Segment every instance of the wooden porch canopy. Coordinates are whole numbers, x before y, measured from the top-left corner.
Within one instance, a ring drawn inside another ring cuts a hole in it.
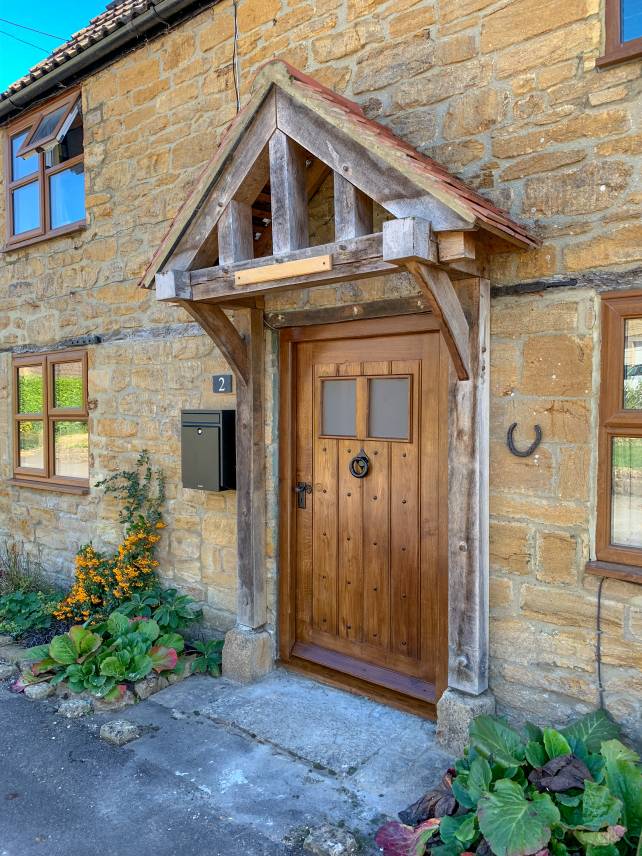
[[[207,315],[221,319],[221,307],[247,305],[247,300],[279,290],[324,285],[405,269],[410,271],[441,324],[459,379],[469,378],[468,328],[450,279],[482,274],[482,257],[489,247],[533,248],[538,243],[522,226],[379,124],[366,118],[361,108],[283,62],[269,62],[256,77],[252,99],[229,128],[217,152],[176,217],[140,283],[149,288],[155,281],[158,300],[179,300],[193,314],[205,304],[218,306]],[[329,173],[333,172],[335,242],[310,248],[308,234],[308,201]],[[383,223],[381,232],[373,232],[373,200],[394,218]]]
[[[461,494],[460,511],[450,519],[451,685],[476,694],[486,687],[487,581],[481,571],[487,532],[480,511],[487,478],[486,346],[489,291],[479,291],[463,310],[457,280],[484,276],[484,258],[489,251],[533,248],[539,243],[519,224],[439,166],[366,116],[360,107],[279,60],[265,65],[255,80],[251,99],[230,126],[214,156],[168,230],[140,284],[147,289],[155,285],[157,299],[179,304],[205,329],[230,364],[237,378],[237,472],[239,596],[237,621],[242,629],[258,633],[267,621],[264,542],[265,516],[264,379],[263,296],[274,292],[323,285],[408,270],[440,326],[452,358],[456,390],[451,395],[451,495]],[[333,180],[334,241],[320,246],[309,246],[308,203],[330,174]],[[373,203],[377,203],[381,230],[374,231]],[[223,311],[234,308],[238,328]]]

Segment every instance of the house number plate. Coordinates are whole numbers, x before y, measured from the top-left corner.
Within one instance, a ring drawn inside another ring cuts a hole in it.
[[[213,376],[213,393],[228,393],[232,392],[232,374],[219,374]]]

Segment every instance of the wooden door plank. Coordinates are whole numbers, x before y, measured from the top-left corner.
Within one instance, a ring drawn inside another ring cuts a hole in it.
[[[364,448],[371,461],[371,473],[364,479],[363,500],[363,556],[364,642],[388,649],[390,635],[390,591],[389,582],[390,518],[390,463],[389,444],[385,442],[370,441],[365,443]]]
[[[411,443],[391,443],[390,518],[390,576],[391,648],[392,652],[414,658],[419,657],[419,605],[420,583],[419,502],[419,468],[420,464],[418,435],[417,409],[416,404],[413,409],[412,439]],[[413,374],[411,393],[414,401],[419,380],[417,361],[392,361],[391,374]]]
[[[318,364],[314,366],[315,384],[315,413],[313,433],[309,440],[313,447],[314,472],[313,539],[312,628],[336,636],[338,631],[337,601],[338,597],[338,515],[337,502],[338,480],[338,440],[329,438],[321,438],[321,377],[336,377],[336,364]]]
[[[363,529],[362,520],[363,486],[364,480],[355,478],[350,474],[348,466],[351,458],[359,452],[361,441],[351,439],[338,441],[338,496],[339,508],[338,531],[339,559],[338,577],[339,589],[339,634],[342,638],[359,642],[363,640]]]
[[[300,482],[313,484],[314,476],[313,439],[315,435],[314,426],[314,393],[315,383],[311,357],[312,346],[306,343],[297,346],[296,357],[297,384],[296,391],[296,416],[295,459],[294,477],[290,486],[292,493],[296,484]],[[297,639],[303,639],[313,621],[313,557],[314,553],[313,530],[316,497],[314,488],[312,494],[306,496],[306,504],[304,509],[299,509],[295,499],[294,504],[294,512],[296,519],[296,555],[297,569],[295,633]]]
[[[349,460],[361,450],[362,440],[356,438],[338,441],[338,581],[339,636],[359,643],[363,637],[363,533],[362,512],[363,480],[354,478],[349,471]],[[362,366],[359,361],[338,363],[338,375],[344,377],[356,377],[355,422],[358,436],[362,437],[365,417],[363,384],[360,377]]]

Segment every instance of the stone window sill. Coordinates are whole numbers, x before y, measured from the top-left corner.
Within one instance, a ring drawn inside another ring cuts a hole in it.
[[[642,567],[638,567],[595,560],[587,563],[585,567],[587,573],[593,575],[615,579],[638,584],[642,584]]]
[[[68,494],[81,495],[88,495],[90,491],[89,485],[82,485],[66,484],[44,481],[39,481],[27,479],[12,478],[8,480],[8,484],[15,486]]]

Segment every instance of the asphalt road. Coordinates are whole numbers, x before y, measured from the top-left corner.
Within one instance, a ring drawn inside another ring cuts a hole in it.
[[[169,770],[137,757],[131,749],[108,746],[84,724],[55,717],[50,706],[13,695],[0,685],[0,856],[148,856],[282,856],[298,854],[300,850],[269,841],[254,830],[245,828],[217,815],[215,803],[187,780],[177,779]]]

